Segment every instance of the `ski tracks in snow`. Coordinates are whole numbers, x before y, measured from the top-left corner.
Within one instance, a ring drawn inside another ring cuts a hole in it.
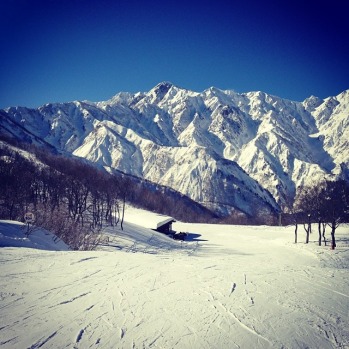
[[[270,252],[270,240],[248,243],[249,253],[245,253],[246,243],[239,247],[234,239],[234,248],[214,249],[214,245],[200,249],[189,255],[188,250],[158,251],[155,255],[136,246],[132,254],[125,251],[109,252],[62,252],[54,253],[5,249],[0,257],[7,263],[1,264],[1,312],[0,341],[1,349],[24,348],[33,349],[68,348],[73,349],[98,348],[190,348],[211,349],[234,348],[320,348],[329,349],[349,347],[348,314],[348,281],[347,270],[340,254],[326,257],[331,266],[323,266],[318,262],[323,256],[314,257],[314,253],[304,253],[303,248],[295,246],[284,247],[278,252],[274,243]],[[343,267],[338,269],[333,267],[337,264]]]
[[[31,277],[27,279],[27,285],[26,292],[21,295],[11,296],[10,292],[2,292],[1,313],[5,322],[0,331],[10,327],[14,333],[21,333],[26,332],[26,336],[5,336],[0,342],[4,348],[59,348],[63,337],[65,342],[71,336],[71,348],[90,348],[101,344],[112,347],[112,343],[116,343],[124,337],[126,330],[123,324],[125,320],[115,303],[125,298],[123,293],[119,293],[122,282],[122,278],[127,276],[128,268],[123,268],[123,272],[115,272],[115,261],[109,259],[102,261],[102,265],[98,264],[99,259],[95,256],[79,258],[79,253],[73,254],[65,253],[63,257],[58,253],[49,257],[60,260],[60,267],[56,268],[52,262],[50,269],[39,268],[36,272],[30,271]],[[15,289],[20,286],[28,268],[24,257],[16,261],[18,273],[8,273],[3,275],[3,281],[10,280],[11,289]],[[17,269],[9,266],[9,271]],[[38,264],[40,267],[40,256],[38,256]],[[103,333],[110,334],[107,338]],[[32,328],[29,332],[25,328]],[[35,328],[30,324],[35,323]],[[90,253],[80,253],[85,255]]]
[[[248,342],[251,347],[272,348],[276,344],[275,341],[269,339],[261,333],[268,333],[267,329],[262,320],[255,313],[251,308],[255,305],[254,297],[253,295],[256,290],[256,286],[253,282],[249,280],[246,273],[239,275],[235,273],[229,292],[224,292],[224,290],[204,289],[201,290],[201,297],[206,299],[212,310],[212,315],[208,317],[205,325],[206,329],[204,333],[208,342],[212,342],[210,335],[213,327],[219,330],[222,342],[230,343],[227,347],[235,347],[239,348],[238,344],[239,340],[235,341],[231,339],[231,333],[235,333],[235,338],[244,338],[245,343]],[[210,284],[223,284],[220,282],[210,282]],[[222,337],[226,337],[224,340]]]

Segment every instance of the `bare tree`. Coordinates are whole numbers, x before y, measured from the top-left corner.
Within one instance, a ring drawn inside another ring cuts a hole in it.
[[[322,227],[322,233],[323,241],[325,245],[326,247],[327,245],[327,241],[325,236],[326,228],[326,223],[324,222],[321,223]]]
[[[287,224],[291,224],[295,226],[294,235],[295,237],[294,242],[297,243],[298,241],[298,225],[300,222],[300,216],[298,212],[297,211],[297,205],[295,201],[290,197],[289,197],[285,199],[285,203],[282,209],[283,214],[285,223]]]
[[[302,213],[303,217],[303,223],[306,234],[306,243],[309,243],[309,235],[311,232],[311,222],[315,220],[318,224],[318,228],[319,236],[318,241],[320,246],[323,238],[326,246],[325,230],[326,224],[330,226],[331,230],[331,248],[335,249],[336,245],[335,234],[337,227],[341,224],[349,221],[349,190],[348,183],[343,180],[338,181],[325,181],[321,183],[318,183],[312,187],[301,188],[296,198],[295,206],[298,211]]]
[[[334,182],[326,181],[326,186],[323,192],[323,198],[324,212],[326,212],[325,220],[326,220],[331,229],[331,249],[336,249],[336,244],[335,233],[337,228],[341,224],[349,221],[349,188],[348,183],[343,180],[341,180]]]
[[[123,231],[123,226],[125,213],[126,201],[127,194],[130,188],[131,184],[127,179],[123,179],[122,183],[121,184],[118,189],[119,195],[122,203],[121,214],[121,221],[120,219],[121,228]]]
[[[294,205],[294,211],[297,212],[297,218],[299,217],[300,221],[303,225],[304,229],[306,233],[306,239],[305,243],[309,243],[309,238],[311,231],[311,223],[313,208],[313,204],[311,196],[311,187],[302,187],[297,189],[298,190]],[[295,231],[295,236],[297,233]]]

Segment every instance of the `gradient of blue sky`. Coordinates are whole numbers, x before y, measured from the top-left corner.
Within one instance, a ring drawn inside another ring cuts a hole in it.
[[[301,101],[313,94],[322,98],[337,94],[349,88],[347,10],[346,1],[334,1],[324,4],[313,1],[232,1],[214,0],[188,1],[84,0],[2,0],[0,7],[1,18],[0,27],[0,108],[16,105],[36,107],[47,102],[62,102],[74,100],[84,100],[99,101],[108,99],[120,91],[147,91],[161,81],[170,81],[181,87],[201,92],[211,86],[243,92],[259,90],[285,98]]]

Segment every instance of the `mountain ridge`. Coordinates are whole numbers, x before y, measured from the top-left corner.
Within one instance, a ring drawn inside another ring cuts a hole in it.
[[[349,159],[348,149],[349,129],[349,89],[337,95],[323,99],[311,96],[302,102],[291,101],[259,91],[240,94],[231,90],[221,90],[212,86],[201,93],[184,89],[169,82],[162,82],[147,92],[130,93],[120,92],[107,101],[96,102],[78,101],[63,103],[46,104],[38,108],[12,107],[0,111],[0,124],[3,131],[17,138],[51,146],[60,151],[84,158],[105,168],[109,171],[117,170],[173,188],[210,209],[227,215],[236,209],[250,215],[257,210],[277,211],[294,197],[297,187],[325,178],[348,177]]]

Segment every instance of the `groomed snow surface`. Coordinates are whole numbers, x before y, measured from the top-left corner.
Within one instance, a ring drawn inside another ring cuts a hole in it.
[[[147,226],[148,213],[129,208],[125,213],[130,222],[124,225],[124,230],[108,228],[105,241],[98,252],[69,251],[63,243],[55,243],[49,232],[37,231],[25,239],[23,226],[18,223],[1,221],[0,227],[0,349],[27,348],[182,348],[208,348],[349,348],[349,228],[344,226],[337,230],[338,248],[332,252],[329,246],[317,246],[317,233],[313,231],[310,244],[305,245],[303,229],[299,229],[299,244],[294,244],[293,227],[266,227],[232,226],[174,223],[174,230],[189,232],[188,242],[175,241],[142,226]]]

